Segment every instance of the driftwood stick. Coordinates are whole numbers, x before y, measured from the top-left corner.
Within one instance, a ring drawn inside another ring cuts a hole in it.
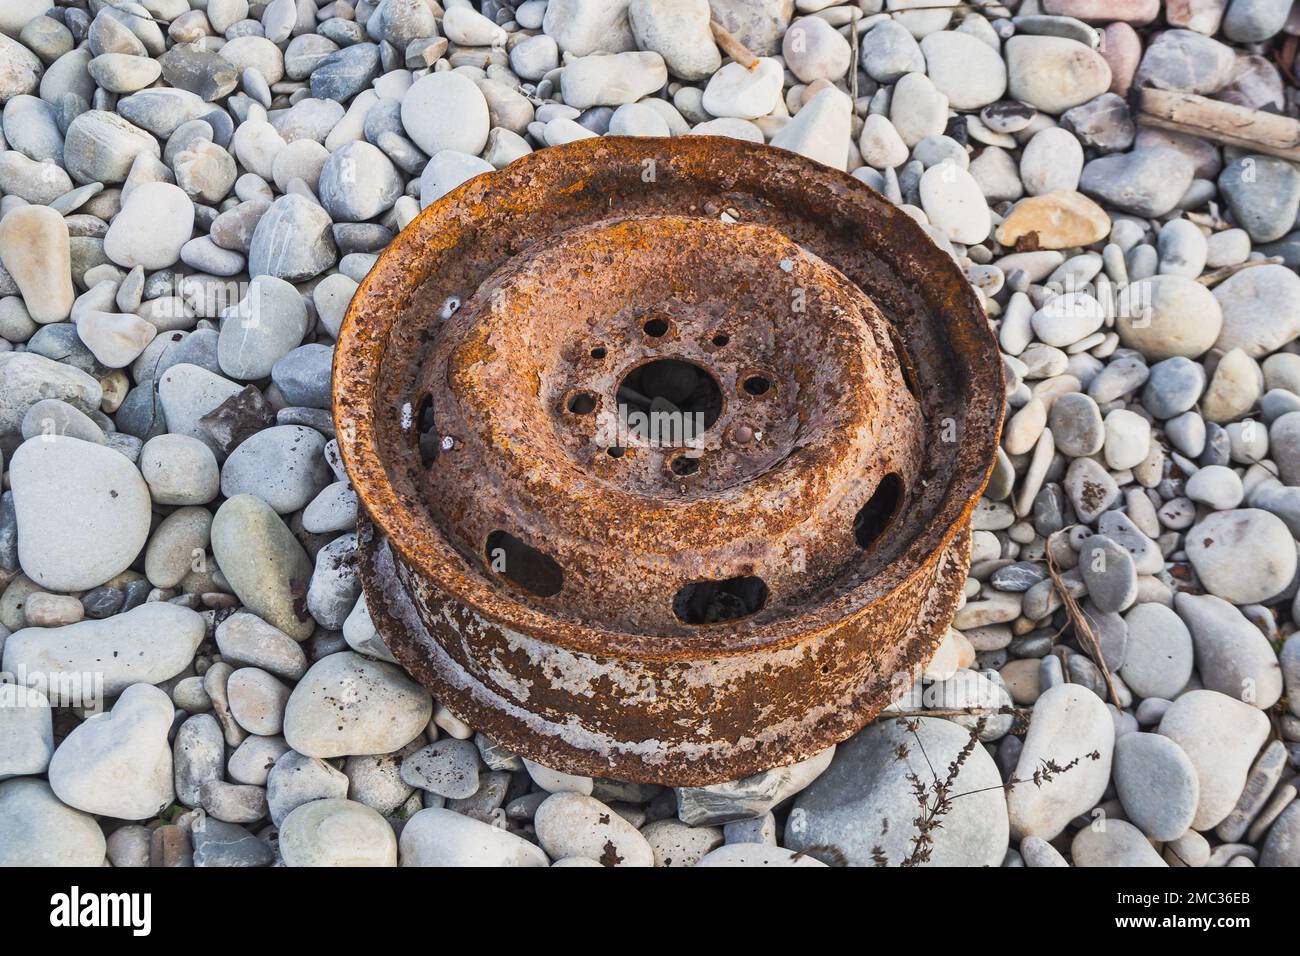
[[[1282,264],[1285,260],[1278,255],[1257,260],[1253,260],[1224,267],[1201,276],[1197,281],[1206,286],[1211,287],[1244,270],[1259,266],[1274,264]]]
[[[1143,87],[1135,92],[1137,108],[1136,121],[1143,125],[1182,133],[1294,161],[1300,161],[1300,121],[1277,114],[1210,99],[1199,95]]]
[[[710,19],[710,25],[713,36],[719,48],[733,60],[749,70],[755,69],[760,59],[721,24],[715,19]]]

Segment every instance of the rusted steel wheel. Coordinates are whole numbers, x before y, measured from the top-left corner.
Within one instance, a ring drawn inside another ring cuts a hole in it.
[[[985,315],[954,262],[908,217],[856,180],[791,154],[726,138],[598,138],[535,153],[497,173],[477,178],[425,210],[384,253],[355,296],[340,336],[334,371],[335,414],[344,462],[362,502],[361,566],[370,615],[393,653],[438,699],[502,745],[559,770],[675,785],[715,782],[804,758],[852,734],[904,689],[944,638],[969,562],[969,517],[990,472],[1001,427],[1002,366]]]

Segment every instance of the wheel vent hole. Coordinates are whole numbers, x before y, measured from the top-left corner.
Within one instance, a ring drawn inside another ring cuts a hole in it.
[[[870,547],[885,530],[894,516],[902,499],[903,485],[901,478],[895,473],[889,473],[882,479],[871,496],[856,514],[853,523],[853,535],[858,546],[864,549]]]
[[[563,589],[563,569],[554,559],[503,530],[498,529],[489,534],[485,548],[486,557],[492,570],[522,589],[539,597],[552,597]]]
[[[762,609],[768,598],[768,587],[761,578],[754,576],[742,576],[727,579],[691,582],[679,589],[673,601],[673,610],[676,617],[684,623],[695,625],[712,624],[749,616]]]

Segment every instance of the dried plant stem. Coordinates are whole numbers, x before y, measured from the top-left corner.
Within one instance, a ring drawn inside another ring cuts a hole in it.
[[[1092,651],[1094,661],[1103,674],[1111,700],[1116,706],[1120,708],[1120,698],[1116,691],[1110,670],[1104,659],[1100,646],[1078,602],[1066,587],[1057,569],[1050,546],[1050,541],[1064,531],[1056,531],[1048,540],[1049,547],[1045,548],[1049,574],[1074,627],[1076,635],[1085,641]]]

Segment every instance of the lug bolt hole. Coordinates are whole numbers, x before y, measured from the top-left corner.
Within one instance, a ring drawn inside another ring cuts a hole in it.
[[[623,457],[626,451],[623,447],[615,446],[611,446],[606,449],[607,454],[612,458],[618,459]]]
[[[579,391],[570,395],[566,404],[567,410],[572,414],[585,416],[593,412],[597,405],[597,397],[590,392]]]
[[[712,340],[713,345],[720,348],[725,346],[729,343],[730,339],[728,335],[724,333],[717,333]]]
[[[672,459],[669,466],[671,472],[675,475],[681,477],[687,477],[698,473],[700,468],[700,463],[698,458],[693,457],[683,454]]]
[[[744,379],[742,386],[743,390],[749,395],[754,396],[761,396],[769,392],[772,387],[771,381],[766,377],[762,375],[751,375]]]
[[[648,320],[643,325],[643,330],[647,336],[654,338],[659,338],[665,335],[669,330],[669,322],[665,319],[656,317]]]
[[[602,359],[606,357],[607,351],[605,347],[601,346],[597,346],[590,350],[590,356],[594,359]]]

